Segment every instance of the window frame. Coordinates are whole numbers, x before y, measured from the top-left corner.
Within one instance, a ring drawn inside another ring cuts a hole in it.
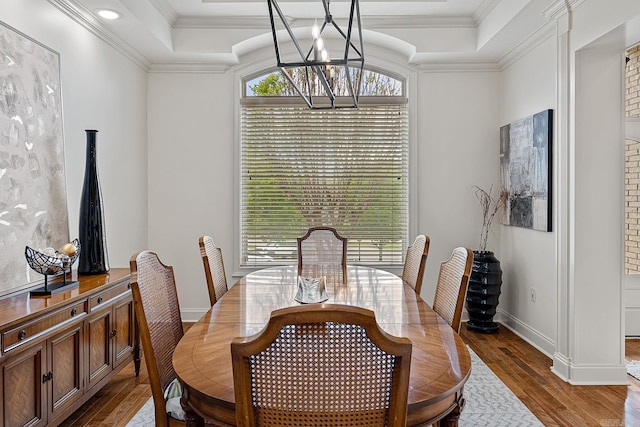
[[[270,71],[278,71],[273,65],[273,60],[269,57],[235,68],[232,78],[235,83],[234,110],[234,166],[235,170],[233,186],[234,204],[233,249],[233,270],[232,277],[238,278],[252,272],[266,267],[241,266],[241,173],[241,103],[248,98],[258,99],[270,97],[249,96],[245,98],[246,82],[262,75],[268,75]],[[418,96],[417,89],[417,69],[389,60],[381,60],[377,58],[376,62],[364,64],[367,70],[383,73],[399,80],[403,81],[403,102],[407,102],[408,116],[408,180],[408,240],[409,245],[418,232],[417,219],[417,197],[419,185],[418,177],[417,158],[418,153],[416,132]],[[377,265],[378,268],[398,275],[402,274],[402,266],[394,265]],[[359,103],[375,102],[373,97],[364,97],[359,98]],[[290,97],[292,102],[305,105],[303,100],[298,97]],[[388,53],[379,57],[393,58]]]

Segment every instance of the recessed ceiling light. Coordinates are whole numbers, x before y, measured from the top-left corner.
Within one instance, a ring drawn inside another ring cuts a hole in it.
[[[117,12],[112,10],[106,9],[99,9],[98,11],[97,9],[97,14],[104,19],[113,20],[120,18],[120,14]]]

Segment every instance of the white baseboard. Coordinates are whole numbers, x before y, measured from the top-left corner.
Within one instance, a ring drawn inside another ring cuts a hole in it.
[[[586,365],[578,366],[574,365],[560,355],[554,356],[554,364],[551,371],[565,381],[573,385],[629,385],[626,368],[624,365],[616,366],[592,365]]]
[[[497,313],[494,317],[494,321],[502,325],[510,330],[531,345],[552,359],[555,351],[555,342],[531,327],[509,314],[503,312],[498,309]],[[462,320],[465,321],[469,320],[466,307],[463,311]]]
[[[531,327],[517,318],[507,313],[498,310],[496,317],[496,321],[500,323],[550,358],[553,358],[556,348],[556,343],[548,337]]]
[[[499,311],[497,317],[497,321],[553,360],[553,364],[550,368],[552,372],[565,381],[573,385],[628,385],[626,366],[622,365],[576,365],[564,356],[556,352],[556,346],[555,342],[536,330],[509,314]]]
[[[552,372],[563,380],[569,382],[571,371],[571,361],[562,354],[555,352],[553,358],[553,364],[551,368]]]

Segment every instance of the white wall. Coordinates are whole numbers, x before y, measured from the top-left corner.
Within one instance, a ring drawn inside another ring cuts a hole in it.
[[[151,73],[149,79],[149,248],[157,252],[164,263],[174,266],[183,320],[197,320],[206,310],[209,304],[204,273],[198,245],[198,237],[204,234],[211,235],[218,246],[222,247],[228,279],[233,272],[234,176],[236,169],[234,162],[234,108],[232,73],[216,74],[186,73]]]
[[[488,189],[492,184],[497,190],[499,181],[499,99],[500,95],[499,76],[498,72],[454,72],[440,73],[424,72],[419,74],[418,106],[415,127],[417,133],[418,179],[414,184],[418,186],[417,201],[418,207],[417,230],[430,236],[431,242],[421,295],[428,302],[433,301],[440,263],[449,257],[453,248],[463,246],[473,250],[478,248],[482,221],[482,214],[475,192],[475,185]],[[498,240],[490,234],[489,248],[496,248]]]
[[[552,233],[501,225],[501,237],[499,255],[503,272],[503,285],[498,309],[500,313],[501,322],[517,332],[550,356],[555,351],[556,329],[557,292],[555,237],[556,224],[552,224]],[[500,126],[547,109],[556,109],[556,41],[555,36],[544,41],[508,67],[501,73]],[[530,300],[530,289],[535,288],[536,302]],[[554,194],[553,209],[557,210]],[[554,134],[554,145],[557,139]]]
[[[108,254],[111,267],[129,267],[129,258],[134,251],[144,248],[147,240],[146,220],[147,216],[146,194],[147,190],[146,167],[147,116],[146,109],[147,89],[146,72],[47,2],[40,0],[0,1],[0,20],[60,53],[66,168],[67,198],[71,239],[78,237],[78,218],[85,159],[85,129],[98,129],[98,166],[104,203]]]
[[[589,335],[598,334],[598,339],[576,339],[573,358],[575,365],[605,365],[624,360],[624,347],[621,343],[623,332],[621,319],[622,267],[624,254],[623,225],[624,214],[623,143],[622,121],[624,116],[622,95],[623,67],[623,53],[585,50],[576,55],[575,160],[575,194],[574,251],[575,275],[574,310],[576,323],[575,338],[584,338]],[[593,316],[595,310],[608,315]],[[594,241],[599,249],[594,252]]]

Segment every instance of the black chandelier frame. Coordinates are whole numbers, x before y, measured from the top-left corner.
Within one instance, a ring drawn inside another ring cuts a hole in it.
[[[309,108],[318,109],[357,108],[362,84],[362,78],[364,70],[364,49],[362,33],[359,0],[351,0],[348,24],[345,32],[335,22],[329,8],[330,0],[321,0],[324,11],[324,21],[319,30],[320,37],[327,27],[334,28],[344,41],[343,57],[319,59],[314,43],[305,54],[301,46],[276,0],[267,0],[277,62],[277,66],[298,94],[302,97]],[[276,16],[278,17],[294,45],[300,60],[288,62],[282,59],[280,44],[276,22]],[[335,91],[335,75],[342,75],[346,77],[348,96],[338,96]],[[324,98],[325,96],[313,94],[311,81],[313,75],[317,76],[329,102],[316,102],[315,98]],[[298,86],[292,72],[297,69],[302,69],[303,82],[307,90]],[[351,37],[356,31],[358,40],[354,42]]]

